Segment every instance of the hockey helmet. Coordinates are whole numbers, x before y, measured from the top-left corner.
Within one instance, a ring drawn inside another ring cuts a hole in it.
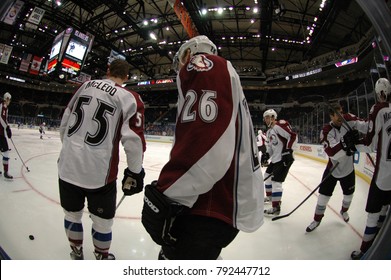
[[[391,91],[391,85],[389,80],[385,78],[379,78],[376,83],[375,86],[375,92],[379,100],[386,100],[389,95],[390,95]]]
[[[3,97],[4,100],[11,99],[12,97],[10,93],[8,92],[6,92]]]
[[[189,50],[190,48],[190,54],[191,56],[198,53],[204,53],[217,55],[217,47],[207,36],[201,35],[198,36],[194,37],[189,40],[183,44],[181,46],[178,51],[178,62],[179,62],[185,65],[186,61],[182,61],[186,58],[184,56],[188,48]]]
[[[273,117],[275,118],[273,119],[277,119],[277,115],[276,111],[272,109],[269,109],[265,111],[263,115],[263,118],[268,117],[266,116]]]

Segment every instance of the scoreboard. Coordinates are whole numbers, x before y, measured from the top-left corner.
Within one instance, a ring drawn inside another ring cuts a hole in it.
[[[79,75],[92,44],[93,40],[93,36],[88,35],[70,27],[65,30],[56,36],[53,42],[47,65],[47,74],[57,79],[64,80],[75,78]]]

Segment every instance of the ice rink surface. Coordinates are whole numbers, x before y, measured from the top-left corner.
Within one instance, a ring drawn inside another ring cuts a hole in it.
[[[15,178],[11,181],[6,180],[0,175],[0,245],[12,260],[69,260],[70,249],[63,226],[63,211],[59,203],[57,171],[57,161],[61,146],[58,132],[48,130],[41,141],[38,129],[19,129],[13,127],[13,144],[10,140],[10,173]],[[359,249],[366,219],[365,206],[369,185],[363,180],[356,176],[356,190],[350,210],[350,222],[345,224],[339,213],[342,200],[342,192],[338,183],[321,224],[314,232],[306,233],[305,229],[312,222],[317,198],[317,192],[290,216],[273,222],[270,217],[266,217],[263,226],[253,233],[240,232],[234,242],[222,251],[222,258],[227,260],[350,260],[350,252]],[[160,248],[151,239],[142,226],[140,218],[142,206],[143,194],[127,197],[118,208],[114,222],[111,251],[118,260],[156,260]],[[284,184],[281,215],[292,211],[320,183],[325,164],[302,157],[297,155]],[[145,184],[157,178],[161,169],[168,159],[171,144],[165,143],[147,142],[147,150],[145,154],[144,166],[146,173]],[[91,222],[86,211],[83,218],[84,230],[84,251],[85,259],[94,260],[91,236]],[[123,170],[126,164],[124,152],[121,147],[117,201],[122,197],[121,183]],[[34,235],[34,240],[29,240],[29,235]],[[271,205],[265,204],[266,210]]]

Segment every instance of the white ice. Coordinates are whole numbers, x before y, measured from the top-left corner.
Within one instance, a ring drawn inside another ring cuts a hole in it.
[[[56,164],[61,146],[58,132],[48,130],[41,141],[38,129],[21,129],[13,128],[13,143],[9,141],[10,147],[10,174],[15,177],[11,182],[0,175],[0,245],[12,259],[23,260],[69,260],[70,249],[63,226],[63,211],[59,203],[57,168]],[[254,233],[239,233],[237,237],[221,254],[224,260],[332,260],[349,259],[351,251],[359,249],[366,219],[365,206],[369,185],[363,180],[356,176],[356,189],[350,211],[350,222],[345,224],[339,213],[342,200],[342,192],[338,183],[330,201],[321,225],[313,232],[306,234],[305,229],[312,222],[317,198],[317,192],[290,216],[273,222],[270,217],[265,217],[264,225]],[[140,218],[143,197],[141,193],[131,197],[127,197],[119,207],[114,221],[111,251],[120,260],[156,260],[160,248],[151,239],[142,226]],[[319,183],[326,164],[297,156],[284,184],[281,214],[290,213]],[[162,167],[168,159],[171,144],[165,143],[147,142],[147,150],[145,154],[144,167],[146,171],[145,183],[156,180]],[[91,222],[86,211],[83,218],[84,228],[84,252],[86,259],[93,259],[93,248],[90,234]],[[125,157],[121,148],[121,158],[119,170],[117,202],[122,196],[120,185],[122,178],[122,171],[125,167]],[[36,239],[30,240],[29,235],[33,235]],[[271,206],[265,204],[265,209]]]

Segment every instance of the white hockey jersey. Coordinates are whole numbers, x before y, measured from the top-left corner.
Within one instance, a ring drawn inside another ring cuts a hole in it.
[[[142,167],[143,157],[146,146],[143,130],[144,126],[144,105],[139,95],[120,86],[109,79],[94,80],[84,83],[76,92],[65,110],[60,127],[60,136],[63,143],[58,163],[59,177],[65,181],[84,188],[92,189],[99,188],[117,179],[119,156],[119,141],[121,141],[126,154],[128,167],[132,172],[139,173]]]
[[[391,191],[391,117],[391,104],[386,102],[377,103],[371,108],[369,116],[368,132],[364,140],[364,144],[371,147],[372,151],[376,151],[376,164],[373,177],[379,189],[386,191]]]
[[[329,170],[338,162],[340,163],[332,172],[333,177],[337,178],[341,178],[345,177],[351,173],[354,169],[353,156],[347,156],[346,152],[342,148],[341,142],[341,138],[345,135],[348,129],[344,123],[341,127],[337,127],[331,122],[324,126],[320,134],[320,144],[322,144],[325,151],[329,158],[328,165]],[[360,119],[354,115],[350,114],[343,114],[342,116],[347,122],[352,129],[356,129],[362,133],[366,133],[368,125],[364,120]]]
[[[282,157],[282,151],[289,149],[294,149],[297,142],[297,133],[293,132],[290,125],[287,121],[283,120],[277,120],[275,124],[267,130],[266,134],[267,144],[267,152],[270,156],[271,163],[275,163],[281,161]]]
[[[263,132],[262,130],[258,130],[258,133],[256,139],[257,144],[258,148],[258,154],[261,160],[262,154],[266,152],[266,143],[267,141],[266,136]]]
[[[177,77],[177,83],[179,94],[175,138],[169,160],[162,170],[158,180],[158,187],[165,195],[178,202],[191,208],[192,214],[217,218],[240,230],[251,232],[259,228],[263,222],[263,180],[259,162],[258,151],[251,118],[245,97],[238,76],[230,62],[218,56],[210,55],[195,55],[187,65],[183,66]]]
[[[8,125],[8,108],[5,103],[5,101],[4,101],[0,103],[0,136],[5,136],[6,134],[6,128]]]

